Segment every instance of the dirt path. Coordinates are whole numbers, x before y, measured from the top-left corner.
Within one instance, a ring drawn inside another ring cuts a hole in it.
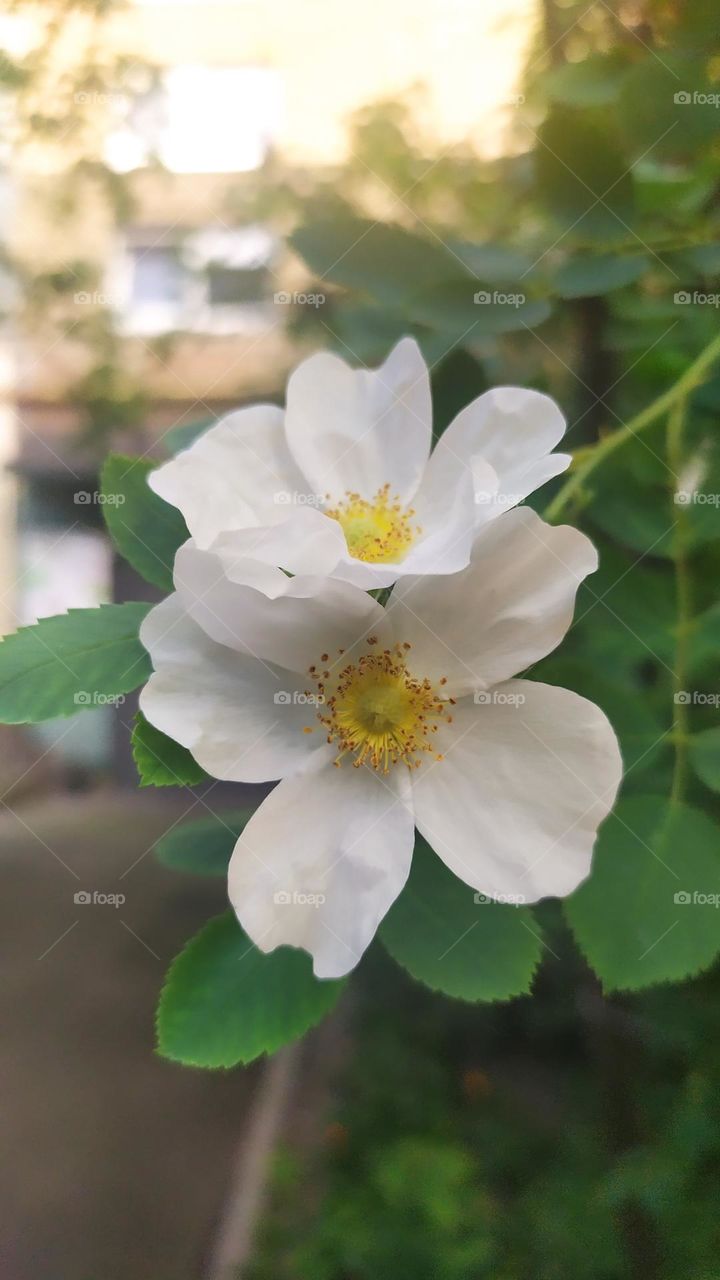
[[[143,854],[182,811],[182,801],[131,795],[97,795],[41,801],[0,815],[0,932],[3,954],[1,1073],[4,1117],[0,1190],[2,1209],[2,1276],[8,1280],[197,1280],[209,1250],[235,1147],[257,1079],[257,1069],[220,1075],[185,1070],[160,1061],[153,1053],[153,1010],[166,966],[182,944],[206,918],[224,907],[224,883],[176,875]],[[125,894],[124,905],[75,903],[78,891]]]

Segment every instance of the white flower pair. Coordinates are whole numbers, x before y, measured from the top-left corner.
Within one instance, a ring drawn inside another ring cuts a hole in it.
[[[354,967],[408,878],[416,826],[455,875],[486,896],[531,900],[570,893],[588,873],[596,828],[612,805],[622,771],[615,735],[599,708],[570,691],[513,678],[555,648],[571,623],[577,586],[598,564],[592,543],[574,528],[549,526],[528,508],[509,509],[569,464],[567,455],[550,453],[565,429],[554,402],[536,392],[506,388],[485,393],[460,413],[431,453],[430,378],[416,343],[405,338],[377,371],[355,371],[328,353],[303,362],[289,380],[286,411],[265,405],[234,412],[150,478],[155,491],[182,511],[192,536],[175,556],[175,594],[151,610],[140,632],[155,671],[141,697],[142,712],[217,778],[245,782],[281,781],[253,816],[236,845],[229,871],[229,896],[241,924],[261,951],[287,943],[310,951],[318,977],[338,977]],[[385,607],[366,592],[397,583]]]

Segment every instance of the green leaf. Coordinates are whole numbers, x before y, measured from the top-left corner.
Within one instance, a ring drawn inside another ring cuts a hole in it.
[[[694,769],[701,781],[711,790],[720,792],[720,728],[712,728],[699,733],[691,738],[689,746],[689,756]]]
[[[604,294],[632,283],[645,273],[650,265],[650,259],[645,255],[598,254],[594,255],[580,255],[565,263],[557,272],[554,283],[559,295],[564,298],[595,296]]]
[[[533,266],[533,258],[519,250],[492,243],[478,243],[450,240],[449,245],[455,256],[459,258],[476,279],[490,285],[507,286],[518,283],[522,277],[530,274]]]
[[[228,864],[236,842],[253,813],[252,809],[232,811],[225,811],[194,822],[184,823],[174,828],[159,841],[155,848],[155,853],[159,861],[173,870],[189,873],[214,876],[226,876]]]
[[[610,105],[618,98],[626,68],[610,55],[593,55],[575,63],[565,63],[545,74],[540,85],[550,100],[564,105],[582,107]]]
[[[717,86],[709,85],[703,59],[664,49],[662,55],[641,60],[625,76],[621,90],[618,118],[629,145],[639,152],[651,150],[653,158],[693,157],[697,149],[717,137],[717,110],[713,101]]]
[[[634,186],[630,163],[606,124],[570,108],[556,107],[541,126],[536,154],[536,175],[539,196],[551,213],[575,234],[615,238],[625,236],[634,211]]]
[[[181,513],[153,492],[148,483],[148,476],[155,466],[153,462],[140,458],[133,458],[111,453],[103,466],[101,478],[104,516],[111,536],[118,550],[145,580],[167,592],[173,591],[173,564],[176,550],[190,536]]]
[[[661,982],[679,981],[711,966],[720,948],[720,910],[694,895],[716,895],[720,887],[720,862],[717,827],[703,813],[659,797],[643,796],[623,800],[601,828],[590,878],[566,901],[566,913],[581,948],[607,990],[639,990]]]
[[[413,295],[406,300],[407,311],[413,319],[453,336],[457,341],[464,340],[469,343],[487,336],[535,328],[550,316],[552,308],[546,299],[530,300],[521,289],[509,291],[479,288],[477,281],[446,281]]]
[[[138,638],[139,627],[150,607],[147,603],[107,604],[98,608],[74,609],[65,614],[44,619],[5,638],[0,645],[0,723],[32,723],[52,718],[69,716],[81,709],[102,705],[117,699],[145,682],[151,673],[150,659]]]
[[[378,934],[394,959],[414,977],[432,989],[466,1001],[502,1001],[527,992],[541,956],[542,943],[535,919],[527,908],[488,901],[453,875],[418,834],[408,884],[383,921]]]
[[[203,1067],[231,1067],[239,1063],[246,1064],[303,1035],[333,1008],[344,983],[315,979],[308,954],[285,946],[265,956],[248,940],[231,911],[211,920],[188,944],[171,965],[160,1000],[157,1016],[158,1049],[163,1056],[187,1065]]]
[[[210,777],[194,759],[189,751],[147,721],[139,711],[132,733],[132,752],[142,786],[196,785]]]
[[[397,225],[346,216],[316,221],[298,229],[290,238],[291,244],[320,278],[369,293],[384,303],[396,304],[411,293],[449,278],[470,276],[462,264],[437,241],[418,236]]]

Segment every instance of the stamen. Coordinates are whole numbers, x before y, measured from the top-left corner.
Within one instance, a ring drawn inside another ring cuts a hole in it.
[[[439,696],[429,679],[414,676],[406,666],[408,645],[398,644],[382,651],[364,652],[355,660],[346,664],[328,686],[313,674],[322,698],[318,718],[327,732],[327,742],[338,746],[337,767],[350,755],[355,768],[366,765],[386,775],[395,764],[402,763],[413,769],[420,767],[426,753],[441,761],[443,757],[432,741],[441,721],[448,721],[446,701]],[[377,644],[379,638],[372,636],[365,642]],[[323,672],[323,680],[329,680],[329,672]]]
[[[414,510],[403,506],[399,498],[390,496],[390,484],[385,484],[370,502],[357,493],[348,490],[336,507],[325,510],[328,516],[338,521],[345,535],[348,549],[353,557],[369,563],[401,562],[421,531],[420,527],[413,524]]]

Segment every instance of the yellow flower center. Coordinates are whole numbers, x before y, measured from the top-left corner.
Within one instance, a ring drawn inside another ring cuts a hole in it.
[[[400,500],[391,496],[389,485],[384,485],[370,502],[358,494],[348,491],[343,499],[333,508],[325,511],[328,516],[338,521],[343,530],[350,553],[354,558],[371,563],[384,563],[401,561],[421,531],[419,527],[413,524],[414,510],[403,506]]]
[[[433,738],[442,720],[450,724],[452,717],[447,712],[454,699],[442,699],[428,678],[415,677],[406,667],[410,644],[398,645],[391,649],[376,652],[377,637],[368,637],[368,651],[343,666],[342,653],[333,666],[341,669],[335,674],[326,668],[311,667],[309,675],[317,683],[320,705],[318,718],[326,730],[328,743],[337,743],[339,751],[335,764],[339,766],[345,756],[352,756],[354,768],[367,764],[377,771],[387,774],[392,766],[402,762],[409,768],[418,768],[428,752],[440,761],[443,757],[434,750]],[[329,655],[322,654],[321,664],[329,663]]]

